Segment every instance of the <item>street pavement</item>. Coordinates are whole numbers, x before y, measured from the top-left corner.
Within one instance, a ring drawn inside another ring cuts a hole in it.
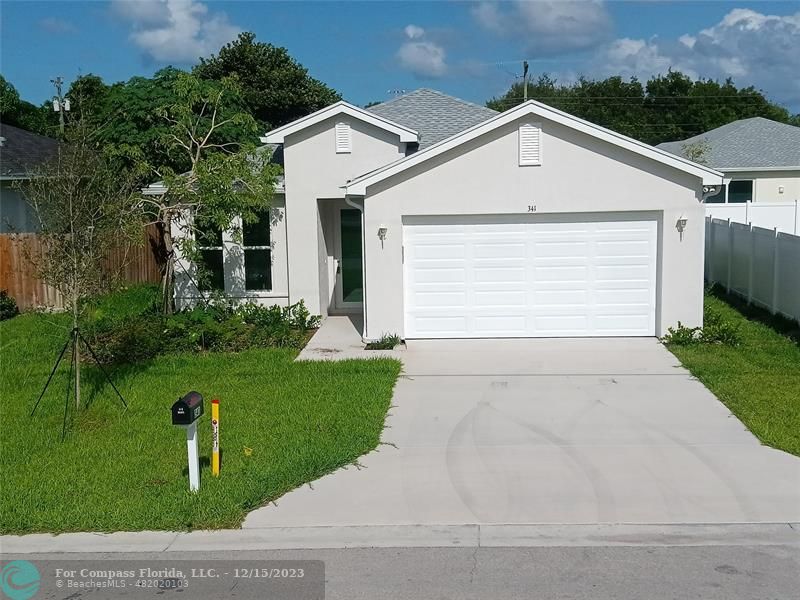
[[[686,546],[566,547],[506,548],[410,548],[200,552],[183,553],[179,557],[207,570],[224,563],[253,565],[252,561],[270,561],[263,564],[298,565],[294,561],[324,561],[324,598],[331,600],[457,599],[628,600],[691,599],[714,600],[793,600],[800,589],[800,553],[797,546],[757,545]],[[124,590],[63,591],[38,597],[51,599],[160,598],[176,597],[209,600],[232,598],[239,600],[297,600],[317,597],[301,595],[290,587],[281,595],[264,595],[268,585],[264,580],[228,579],[222,587],[215,587],[202,580],[192,580],[183,592],[159,589],[144,590],[140,596]],[[30,561],[79,559],[91,569],[108,568],[108,561],[148,561],[156,566],[177,557],[162,553],[129,554],[76,554],[7,556],[2,559],[23,558]]]

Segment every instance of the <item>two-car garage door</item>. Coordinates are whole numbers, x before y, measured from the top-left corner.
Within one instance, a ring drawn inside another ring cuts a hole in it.
[[[657,220],[629,220],[621,216],[596,218],[510,220],[497,217],[411,217],[404,223],[405,333],[406,338],[556,337],[573,336],[655,336],[657,229]]]

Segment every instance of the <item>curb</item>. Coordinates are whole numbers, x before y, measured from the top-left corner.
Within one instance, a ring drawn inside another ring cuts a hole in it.
[[[421,547],[514,547],[681,546],[743,546],[776,545],[800,547],[800,523],[721,523],[717,524],[472,524],[448,525],[392,525],[253,528],[249,529],[181,532],[126,532],[104,533],[35,534],[20,536],[0,536],[0,546],[3,554],[54,553],[127,553],[146,552],[161,553],[203,551]]]

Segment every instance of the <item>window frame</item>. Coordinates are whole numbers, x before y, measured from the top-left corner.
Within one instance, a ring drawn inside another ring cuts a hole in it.
[[[201,245],[194,230],[193,234],[198,251],[209,250],[222,251],[222,264],[223,288],[214,288],[200,289],[196,281],[194,282],[200,295],[219,290],[232,297],[249,297],[253,298],[273,296],[275,285],[273,235],[271,209],[265,211],[269,245],[257,245],[251,246],[245,245],[243,223],[241,217],[235,217],[230,228],[221,230],[221,246],[213,246]],[[247,289],[246,284],[245,259],[245,250],[267,250],[270,289]],[[233,233],[237,228],[241,233],[241,239],[237,242]],[[236,279],[241,279],[241,284],[237,283]],[[193,270],[196,276],[197,266]]]
[[[751,203],[755,201],[755,193],[756,187],[754,178],[743,178],[739,179],[732,179],[726,184],[725,189],[725,204],[745,204],[750,201]],[[730,202],[730,190],[731,184],[737,183],[739,182],[749,182],[751,186],[750,193],[750,199],[743,202]]]
[[[242,257],[242,266],[243,272],[244,290],[247,295],[262,293],[270,293],[274,290],[273,271],[273,258],[271,216],[269,209],[264,213],[266,218],[268,245],[247,245],[244,235],[244,229],[245,225],[239,220],[241,228],[242,234],[241,244],[239,245]],[[261,250],[267,252],[269,288],[265,289],[253,289],[247,288],[246,261],[246,250]]]
[[[228,286],[227,284],[226,269],[225,230],[220,229],[219,236],[219,245],[202,245],[196,234],[197,230],[195,227],[194,234],[197,251],[201,253],[204,251],[221,251],[221,257],[222,283],[222,288],[212,286],[207,288],[201,288],[198,280],[195,281],[195,285],[198,287],[198,291],[202,293],[220,291],[227,293]],[[197,279],[199,271],[195,265],[194,274]],[[213,272],[213,270],[204,265],[205,268]]]

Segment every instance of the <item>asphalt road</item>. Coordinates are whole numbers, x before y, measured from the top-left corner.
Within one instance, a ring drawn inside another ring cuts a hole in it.
[[[29,561],[45,572],[58,562],[68,567],[75,562],[92,570],[117,569],[123,566],[138,567],[145,563],[157,567],[189,560],[199,574],[219,566],[216,571],[230,573],[238,564],[248,569],[254,565],[288,568],[305,566],[309,575],[319,563],[299,563],[286,561],[322,561],[324,565],[324,599],[482,599],[658,600],[663,599],[742,600],[790,600],[800,597],[800,548],[796,546],[743,546],[467,548],[410,548],[202,552],[180,553],[3,555],[3,563],[17,558]],[[46,574],[37,598],[100,600],[104,598],[188,598],[204,600],[231,598],[247,600],[318,598],[323,587],[321,581],[303,588],[290,581],[281,588],[270,587],[271,581],[251,577],[207,579],[190,578],[187,589],[140,588],[114,589],[54,589]]]

